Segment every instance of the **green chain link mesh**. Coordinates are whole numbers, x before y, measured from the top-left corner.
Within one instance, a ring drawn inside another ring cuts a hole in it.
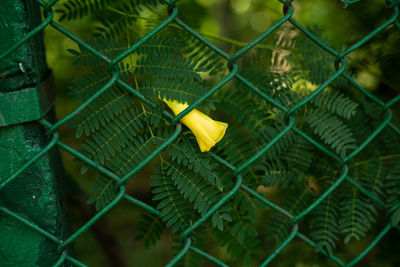
[[[291,1],[280,0],[283,5],[283,17],[255,39],[233,55],[229,55],[208,41],[178,18],[178,10],[174,3],[178,0],[165,1],[168,6],[169,17],[113,60],[108,59],[82,40],[53,20],[54,14],[52,7],[60,0],[51,0],[46,3],[42,0],[35,0],[43,7],[44,21],[11,47],[0,55],[0,61],[17,49],[45,27],[50,26],[108,64],[112,77],[102,88],[72,112],[54,124],[44,120],[40,121],[47,129],[51,139],[45,148],[16,172],[0,184],[0,190],[10,183],[36,161],[56,146],[68,152],[105,175],[117,181],[119,192],[113,201],[112,201],[79,229],[65,240],[61,240],[20,216],[4,207],[0,207],[0,211],[18,220],[59,245],[60,256],[54,266],[59,266],[67,261],[77,266],[87,266],[66,253],[65,248],[87,230],[123,199],[144,209],[151,214],[160,215],[159,211],[145,203],[125,193],[127,181],[162,151],[179,136],[181,129],[179,120],[202,103],[207,98],[213,94],[229,81],[236,78],[261,97],[286,113],[287,119],[287,124],[286,128],[265,145],[258,153],[239,166],[233,166],[215,154],[210,153],[214,159],[232,171],[236,182],[234,187],[202,217],[181,233],[182,249],[166,266],[172,266],[176,263],[190,250],[220,266],[228,266],[218,259],[193,246],[190,234],[211,216],[240,189],[246,192],[274,210],[290,218],[291,232],[287,239],[274,250],[259,266],[266,266],[296,237],[302,240],[311,247],[317,246],[314,242],[299,232],[298,221],[309,213],[342,183],[346,180],[384,209],[386,205],[349,176],[347,163],[361,151],[386,127],[390,127],[400,136],[400,129],[391,123],[392,115],[391,106],[400,101],[400,94],[385,103],[374,96],[355,81],[346,71],[346,62],[344,57],[372,39],[377,34],[393,24],[400,31],[398,1],[387,0],[386,4],[391,13],[387,21],[341,53],[333,49],[292,18],[294,11]],[[98,165],[93,161],[74,149],[59,140],[58,128],[70,120],[114,84],[118,84],[151,107],[156,107],[156,104],[147,99],[132,87],[119,78],[119,73],[115,66],[171,22],[175,23],[202,42],[228,61],[229,74],[204,95],[176,117],[165,111],[164,115],[169,118],[176,128],[173,134],[147,158],[122,178]],[[279,104],[238,73],[238,66],[234,61],[254,47],[278,28],[285,22],[289,22],[320,47],[335,57],[336,72],[309,95],[303,99],[290,109]],[[302,212],[295,216],[265,198],[242,183],[241,172],[255,161],[281,138],[291,131],[295,132],[320,150],[339,162],[342,167],[341,176],[324,193]],[[295,119],[292,114],[310,101],[340,76],[344,77],[363,94],[381,107],[385,114],[385,119],[366,139],[360,146],[344,159],[333,153],[325,148],[295,126]],[[330,258],[340,266],[353,266],[371,251],[384,236],[392,229],[390,221],[384,228],[361,253],[346,263],[323,249],[319,252]],[[346,4],[350,1],[341,1]]]

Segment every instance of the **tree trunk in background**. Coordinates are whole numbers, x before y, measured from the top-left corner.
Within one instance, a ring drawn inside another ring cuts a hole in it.
[[[220,0],[219,3],[219,7],[214,10],[218,10],[218,13],[216,13],[216,17],[217,17],[219,21],[220,29],[219,35],[225,37],[230,38],[234,38],[232,30],[233,25],[230,0]],[[224,51],[229,52],[232,46],[231,44],[225,42],[222,48]]]

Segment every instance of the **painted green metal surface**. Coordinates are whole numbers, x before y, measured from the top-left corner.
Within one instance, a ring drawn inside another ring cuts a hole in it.
[[[36,85],[41,82],[47,73],[47,67],[45,62],[45,58],[42,33],[38,33],[28,42],[0,61],[0,93],[15,91],[17,87],[18,89]],[[5,51],[26,35],[33,28],[29,25],[36,25],[41,19],[39,10],[33,1],[0,0],[0,38],[1,36],[0,49],[1,52]],[[29,17],[27,12],[29,8]]]
[[[55,179],[55,173],[52,166],[56,163],[51,161],[51,155],[48,153],[17,177],[14,181],[3,188],[0,194],[0,205],[33,222],[40,227],[61,238],[63,221]],[[48,266],[58,258],[57,245],[37,234],[28,227],[1,213],[0,218],[0,225],[8,227],[0,227],[0,266],[21,266],[17,262],[24,266]],[[28,160],[41,151],[48,141],[42,127],[35,122],[0,128],[0,177],[1,182],[15,172]],[[22,254],[14,251],[27,251]],[[10,245],[15,254],[11,253]]]
[[[32,231],[14,219],[9,217],[6,217],[0,220],[0,250],[2,253],[0,256],[0,261],[3,267],[7,267],[18,266],[23,267],[27,267],[32,266],[32,263],[35,263],[39,257],[40,251],[40,244],[44,241],[44,237],[42,237],[39,233]],[[20,251],[25,251],[28,253],[20,253]],[[19,250],[15,250],[18,246]]]
[[[55,96],[53,85],[53,80],[51,74],[38,86],[5,93],[0,93],[0,127],[38,120],[44,117],[53,105]]]
[[[58,245],[30,227],[20,220],[25,220],[61,240],[64,234],[63,224],[64,220],[58,190],[58,186],[55,177],[60,177],[60,161],[57,151],[51,150],[18,175],[12,182],[4,185],[0,192],[0,244],[0,266],[51,266],[59,259]],[[49,112],[53,104],[54,97],[52,93],[52,80],[45,61],[42,34],[38,34],[9,55],[0,60],[0,184],[10,177],[28,161],[42,151],[49,141],[43,126],[36,121],[49,113],[46,118],[53,121],[53,111]],[[31,1],[15,0],[0,0],[0,54],[30,32],[41,20],[38,6]]]

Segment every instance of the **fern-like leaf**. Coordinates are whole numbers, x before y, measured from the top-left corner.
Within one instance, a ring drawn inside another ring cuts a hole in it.
[[[147,139],[143,135],[138,136],[137,134],[142,131],[146,122],[151,122],[154,127],[156,128],[162,116],[158,113],[145,110],[146,109],[140,110],[138,107],[136,110],[132,109],[123,113],[122,115],[108,124],[108,127],[102,128],[91,135],[91,139],[86,139],[86,142],[82,146],[87,152],[89,158],[93,159],[97,163],[102,164],[114,157],[120,152],[122,152],[120,155],[127,153],[126,151],[121,151],[126,147],[133,149],[129,146],[132,144],[136,145],[136,148]]]
[[[87,202],[89,204],[96,203],[95,206],[97,210],[99,210],[103,208],[110,202],[115,198],[116,194],[115,187],[115,183],[112,179],[102,176],[98,176],[95,180],[94,184],[91,190],[94,194]]]
[[[267,207],[262,203],[256,199],[249,196],[248,194],[241,191],[238,191],[232,198],[232,205],[233,209],[232,214],[235,215],[234,212],[237,211],[239,215],[239,216],[248,218],[253,224],[257,221],[256,214],[256,208],[263,210],[267,209]]]
[[[201,267],[203,266],[204,258],[200,255],[191,250],[190,250],[185,253],[185,255],[173,266],[180,267]],[[174,240],[172,247],[173,252],[173,256],[179,253],[182,249],[183,244],[178,240]],[[196,242],[196,248],[197,246],[197,242]],[[197,238],[196,241],[198,240]]]
[[[145,57],[138,59],[136,63],[135,73],[143,75],[145,73],[149,73],[156,77],[175,78],[182,78],[186,80],[192,80],[203,81],[199,74],[203,70],[199,69],[196,69],[197,62],[191,59],[187,59],[173,54],[150,54]]]
[[[291,214],[295,215],[299,213],[305,209],[310,205],[313,198],[312,192],[310,190],[306,185],[293,187],[288,191],[288,195],[285,201],[282,206]],[[280,214],[278,215],[272,215],[266,227],[271,231],[266,237],[266,239],[274,239],[278,245],[285,241],[285,240],[289,235],[292,227],[289,223],[290,219]]]
[[[252,139],[247,135],[245,135],[236,129],[234,128],[227,132],[223,139],[218,143],[216,152],[222,156],[226,160],[231,164],[235,166],[242,164],[254,155],[258,150],[258,148]],[[257,174],[253,168],[246,168],[241,174],[246,185],[250,187],[256,187],[257,181],[261,176]],[[223,183],[229,188],[233,185],[233,181],[230,173],[223,169],[220,169],[219,172],[220,177],[224,177]],[[257,165],[258,161],[253,165]]]
[[[113,172],[119,175],[124,176],[130,171],[138,165],[142,161],[146,159],[154,149],[157,143],[155,142],[154,138],[149,136],[145,134],[146,135],[141,135],[134,139],[133,142],[114,156],[107,165]]]
[[[120,54],[129,47],[125,40],[121,39],[117,39],[109,37],[105,38],[95,38],[92,40],[88,40],[87,43],[93,48],[94,48],[101,53],[108,59],[111,60]],[[71,53],[76,57],[73,63],[74,66],[80,64],[84,66],[88,65],[93,66],[104,64],[106,63],[102,59],[95,55],[90,52],[83,47],[79,46],[79,51],[72,49],[67,50]]]
[[[62,8],[55,11],[61,14],[60,21],[67,20],[73,20],[82,18],[89,15],[89,14],[93,14],[98,12],[106,8],[109,4],[113,2],[112,0],[69,0],[64,2]]]
[[[269,104],[268,106],[265,101],[261,102],[257,100],[253,94],[249,94],[247,90],[243,91],[235,90],[229,90],[217,93],[217,98],[219,101],[217,105],[219,110],[229,111],[229,115],[233,120],[242,125],[251,133],[258,133],[264,127],[268,125],[272,122],[273,117],[271,112],[272,108]]]
[[[315,249],[317,252],[324,248],[331,255],[336,246],[336,241],[339,240],[338,215],[339,207],[336,196],[335,194],[330,194],[325,200],[321,202],[317,208],[312,212],[313,218],[310,225],[312,229],[311,237],[316,243]]]
[[[92,95],[103,87],[112,76],[103,69],[100,69],[84,75],[80,77],[73,81],[73,86],[69,86],[69,95],[73,96],[75,101],[81,100],[84,101],[90,98]]]
[[[233,260],[243,259],[245,266],[251,266],[251,261],[252,255],[258,252],[260,248],[260,242],[257,238],[252,228],[248,232],[245,228],[249,225],[244,221],[242,222],[236,222],[236,224],[233,223],[227,226],[225,231],[213,231],[213,235],[221,246],[226,246],[227,251]],[[244,228],[239,228],[243,226]]]
[[[220,188],[224,187],[217,173],[214,171],[217,166],[214,162],[212,162],[210,157],[203,153],[200,153],[196,147],[197,144],[193,141],[186,137],[182,137],[180,141],[171,144],[168,150],[168,154],[170,155],[170,161],[176,161],[177,163],[182,165],[195,173],[200,175],[206,179],[211,185],[216,185]]]
[[[282,137],[276,142],[273,145],[266,153],[266,159],[273,159],[277,157],[282,153],[291,147],[295,141],[295,134],[291,131]],[[262,141],[262,145],[266,145],[269,142],[285,129],[288,126],[279,122],[273,125],[263,128],[259,135],[258,142]]]
[[[400,160],[398,159],[393,161],[389,170],[386,180],[385,184],[386,190],[388,197],[387,201],[387,205],[392,216],[391,218],[393,226],[398,225],[400,221]]]
[[[282,159],[286,160],[288,164],[288,169],[294,171],[306,172],[310,169],[313,159],[314,153],[313,146],[309,143],[303,138],[297,136],[295,143],[287,150],[282,154]]]
[[[318,135],[326,144],[331,146],[332,150],[334,148],[341,158],[345,158],[346,154],[348,151],[356,148],[355,141],[353,134],[350,128],[345,124],[335,115],[330,114],[322,110],[315,110],[307,116],[306,121],[314,130],[314,133]]]
[[[184,41],[186,45],[182,50],[186,57],[191,58],[197,63],[196,68],[208,73],[212,75],[220,74],[221,75],[225,73],[226,67],[221,57],[214,51],[208,46],[203,43],[202,41],[198,40],[195,36],[189,35],[188,36],[186,32],[182,32],[180,36]]]
[[[210,89],[205,84],[195,80],[189,79],[188,80],[175,78],[157,77],[159,78],[147,79],[142,81],[137,89],[145,96],[149,98],[158,99],[176,100],[181,103],[186,103],[190,105],[206,93]],[[213,108],[212,102],[206,100],[205,103],[207,108]]]
[[[56,10],[56,12],[61,14],[60,21],[67,20],[71,20],[80,19],[87,16],[92,15],[96,15],[101,13],[109,7],[120,4],[119,1],[105,0],[68,0],[63,3],[63,5],[61,9]],[[124,5],[124,7],[128,6],[132,8],[126,10],[131,13],[138,14],[142,10],[143,6],[156,6],[165,2],[162,0],[130,0],[128,5]]]
[[[112,78],[111,74],[107,71],[105,67],[103,68],[99,67],[95,71],[87,73],[73,81],[73,86],[69,86],[69,95],[73,96],[75,102],[79,100],[84,101],[91,97],[98,91]],[[131,71],[132,68],[128,66],[124,66],[122,63],[118,65],[120,72],[120,77],[125,80],[127,80],[132,76]],[[112,90],[116,86],[114,85],[107,90]]]
[[[192,212],[191,205],[183,196],[175,185],[171,177],[172,176],[167,175],[165,166],[162,159],[160,166],[154,170],[154,174],[152,177],[153,180],[152,185],[153,189],[152,192],[154,195],[153,200],[158,202],[157,209],[161,211],[161,217],[166,224],[167,227],[173,226],[173,232],[189,227],[190,223],[190,219]]]
[[[131,143],[137,135],[137,132],[143,127],[143,119],[144,113],[138,112],[132,110],[126,113],[118,119],[109,124],[109,127],[103,128],[93,134],[91,138],[86,140],[86,142],[81,146],[89,153],[89,157],[97,163],[103,164],[113,156]]]
[[[320,108],[330,112],[338,115],[346,119],[349,119],[356,114],[356,109],[357,111],[358,104],[338,91],[330,91],[324,90],[324,91],[316,95],[316,97],[312,98],[311,103],[312,103]]]
[[[375,218],[377,214],[375,207],[367,201],[366,197],[361,194],[358,189],[353,186],[349,186],[343,195],[343,199],[340,203],[341,209],[340,207],[341,218],[339,221],[339,228],[341,229],[341,233],[345,234],[344,242],[347,243],[354,237],[355,239],[359,240],[361,236],[365,236],[368,230],[371,230],[372,224],[376,222]]]
[[[262,177],[260,181],[260,184],[267,187],[275,186],[278,188],[288,188],[293,184],[296,179],[296,174],[285,166],[283,162],[277,159],[276,160],[272,160],[264,162],[255,166],[255,169],[262,173]]]
[[[222,198],[220,190],[215,186],[211,184],[203,177],[197,175],[186,168],[164,161],[164,170],[166,175],[170,176],[172,180],[182,195],[194,205],[194,209],[198,211],[203,217],[211,207]],[[231,217],[225,212],[229,210],[229,207],[222,207],[212,215],[212,221],[213,227],[218,227],[222,232],[223,228],[223,222],[226,221],[231,222]]]
[[[117,117],[133,104],[133,99],[128,92],[124,92],[118,89],[112,89],[99,96],[99,97],[86,108],[77,115],[71,125],[72,126],[76,127],[76,131],[75,135],[78,139],[84,133],[88,136],[93,133],[100,129],[100,127],[104,127]]]
[[[384,161],[377,158],[372,158],[374,159],[368,160],[368,164],[364,164],[357,167],[360,168],[358,177],[354,178],[359,181],[362,186],[370,192],[376,197],[382,201],[384,201],[387,197],[385,189],[385,178],[388,174],[389,169],[388,164]]]
[[[182,56],[181,50],[185,45],[182,41],[174,38],[163,35],[155,35],[135,50],[129,57],[133,57],[135,55],[144,56],[154,54],[158,55],[165,54],[176,55]],[[87,41],[89,45],[111,60],[120,54],[125,50],[129,48],[128,42],[124,39],[107,36],[105,37],[97,37],[92,40]],[[83,47],[79,46],[79,51],[72,49],[67,50],[76,57],[73,63],[73,65],[81,64],[85,66],[87,65],[94,66],[105,62],[91,53]],[[139,38],[135,38],[131,41],[131,45],[139,40]]]
[[[135,240],[143,240],[145,243],[146,248],[148,248],[152,245],[155,245],[161,238],[165,230],[165,227],[161,220],[162,219],[158,216],[151,215],[147,214],[142,214],[142,217],[136,229],[140,232],[139,233],[135,238]]]

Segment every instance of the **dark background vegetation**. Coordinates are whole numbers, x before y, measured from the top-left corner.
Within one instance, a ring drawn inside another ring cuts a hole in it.
[[[122,201],[86,233],[77,239],[73,248],[77,258],[90,266],[161,266],[172,258],[172,235],[167,232],[156,245],[146,249],[143,242],[135,241],[137,223],[143,211],[126,202]],[[179,17],[215,44],[231,54],[249,42],[282,17],[282,5],[279,1],[251,0],[180,0],[177,5],[179,9]],[[306,1],[294,1],[295,12],[294,16],[300,23],[317,33],[333,47],[338,49],[345,48],[360,39],[385,21],[387,13],[384,1],[363,0],[344,9],[341,0],[320,0]],[[368,43],[349,55],[349,68],[353,71],[357,81],[385,102],[400,93],[400,34],[393,26],[375,37]],[[57,118],[62,118],[72,111],[76,106],[68,95],[68,87],[82,69],[72,66],[73,56],[66,50],[71,48],[76,49],[77,45],[48,26],[45,31],[45,40],[48,64],[54,73],[57,92],[56,107]],[[90,171],[83,175],[80,174],[81,163],[73,161],[73,156],[61,151],[68,177],[64,186],[67,204],[67,214],[72,232],[84,224],[95,212],[94,206],[85,204],[91,194],[90,190],[95,174]],[[293,241],[273,262],[272,266],[336,266],[328,258],[316,253],[301,241]],[[400,232],[392,231],[361,261],[358,266],[399,266]],[[128,193],[148,203],[151,202],[150,188],[151,164],[147,166],[128,183]],[[62,25],[82,39],[87,40],[96,32],[96,28],[99,24],[94,16],[72,21],[63,21]],[[353,242],[344,249],[338,249],[337,255],[349,260],[367,246],[382,228],[383,223],[359,242]],[[60,130],[62,140],[75,148],[79,148],[79,140],[75,139],[73,129],[63,125]],[[210,241],[207,246],[214,256],[229,262],[225,249]],[[399,103],[393,107],[395,120],[399,117]],[[262,44],[273,47],[273,39],[266,39]],[[266,257],[273,248],[265,248]],[[389,46],[399,48],[394,54],[395,49],[385,49]],[[211,266],[211,262],[204,265]]]

